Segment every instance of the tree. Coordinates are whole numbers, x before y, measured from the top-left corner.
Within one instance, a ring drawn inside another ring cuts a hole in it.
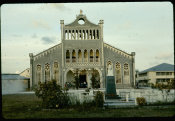
[[[53,81],[43,82],[44,83],[39,82],[38,84],[38,86],[35,90],[35,94],[37,97],[42,99],[42,101],[43,107],[48,108],[63,108],[69,106],[70,102],[70,100],[67,94],[67,91],[62,89],[60,85],[57,84],[55,80],[51,80]]]
[[[93,90],[95,88],[100,88],[100,81],[96,79],[97,75],[95,73],[93,69],[92,77],[91,78],[92,86]]]

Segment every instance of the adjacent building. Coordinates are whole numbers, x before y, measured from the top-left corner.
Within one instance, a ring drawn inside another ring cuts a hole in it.
[[[68,24],[64,24],[64,20],[60,20],[61,32],[61,43],[58,44],[42,52],[35,55],[32,53],[29,54],[30,58],[30,86],[37,85],[39,81],[42,82],[53,80],[53,79],[57,81],[57,83],[64,87],[66,82],[71,82],[75,81],[74,76],[78,74],[80,81],[80,88],[84,88],[91,87],[91,78],[93,73],[97,74],[96,75],[96,79],[100,82],[100,88],[106,88],[106,78],[109,67],[110,67],[113,76],[115,76],[115,80],[116,88],[130,88],[134,87],[135,83],[135,52],[127,53],[123,51],[104,42],[103,26],[104,22],[103,20],[100,20],[98,24],[95,24],[89,21],[85,15],[80,10],[80,14],[76,16],[76,19],[72,23]]]
[[[137,73],[137,77],[136,79],[137,83],[141,86],[148,86],[148,83],[154,83],[152,84],[161,83],[168,83],[166,82],[170,81],[174,79],[174,65],[165,63],[161,63],[163,64],[160,64],[156,66],[149,68],[143,71]]]
[[[26,69],[20,73],[20,76],[24,76],[25,77],[30,78],[30,68],[28,68]]]
[[[21,76],[18,74],[1,74],[1,78],[2,90],[2,94],[13,94],[19,92],[26,91],[30,86],[29,84],[30,78],[24,77],[25,76]]]

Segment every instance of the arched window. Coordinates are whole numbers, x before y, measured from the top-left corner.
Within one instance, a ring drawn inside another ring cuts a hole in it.
[[[116,76],[115,74],[116,78],[116,83],[121,83],[121,64],[118,62],[117,61],[115,68]]]
[[[59,82],[59,67],[58,62],[54,62],[53,67],[53,79],[57,81],[55,82]]]
[[[129,84],[130,79],[129,72],[129,66],[126,62],[124,65],[124,84]]]
[[[81,50],[78,50],[78,62],[81,62],[82,60],[82,55]]]
[[[67,30],[65,30],[65,38],[67,41]]]
[[[85,48],[84,53],[84,62],[87,62],[88,60],[87,50]]]
[[[82,33],[80,29],[79,31],[79,38],[81,41],[82,37]]]
[[[50,66],[47,62],[47,64],[45,64],[45,79],[46,83],[48,81],[50,81]]]
[[[76,53],[74,49],[72,52],[72,62],[76,62]]]
[[[93,50],[91,48],[90,53],[90,62],[93,62]]]
[[[69,63],[70,61],[70,53],[68,49],[66,52],[66,62]]]
[[[41,82],[42,81],[41,78],[42,73],[41,69],[41,65],[37,65],[36,80],[36,82]]]
[[[96,53],[96,62],[99,62],[99,50],[97,48]]]
[[[93,39],[95,39],[95,30],[93,30]]]
[[[97,30],[97,39],[99,39],[99,30]]]
[[[75,32],[76,31],[72,30],[71,36],[74,41],[75,39]]]

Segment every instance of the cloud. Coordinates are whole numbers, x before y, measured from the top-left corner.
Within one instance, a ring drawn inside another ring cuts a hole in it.
[[[22,35],[14,34],[11,36],[16,37],[22,37]]]
[[[49,30],[52,28],[48,25],[48,23],[42,20],[36,20],[38,21],[33,21],[32,24],[34,27],[39,28],[43,28]]]
[[[20,72],[18,70],[14,73],[19,74]]]
[[[33,38],[37,38],[37,36],[35,32],[31,37]]]
[[[39,9],[54,9],[62,11],[65,10],[71,10],[69,8],[65,7],[64,3],[45,3],[47,4],[43,4]]]
[[[52,4],[49,4],[50,8],[52,8],[62,10],[66,9],[66,8],[63,3],[56,3]]]
[[[159,55],[155,56],[155,59],[160,60],[166,60],[174,58],[173,57],[173,53],[160,53]]]
[[[55,43],[55,37],[45,37],[47,36],[41,38],[41,39],[44,45],[45,44],[50,44]]]

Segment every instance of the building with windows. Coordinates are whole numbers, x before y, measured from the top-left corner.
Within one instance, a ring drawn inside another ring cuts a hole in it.
[[[58,44],[42,52],[35,55],[32,53],[29,54],[30,58],[30,86],[37,85],[39,81],[43,82],[45,81],[49,81],[53,79],[57,81],[57,83],[64,87],[66,82],[72,83],[75,79],[74,78],[76,74],[79,76],[80,88],[84,88],[91,87],[91,80],[92,74],[96,74],[96,80],[98,80],[100,84],[99,87],[104,89],[106,86],[106,77],[108,70],[109,66],[113,66],[112,67],[113,76],[115,76],[115,80],[116,88],[130,88],[134,87],[135,83],[135,61],[134,63],[135,55],[135,51],[130,54],[108,44],[103,41],[103,25],[104,21],[100,20],[98,24],[94,24],[88,20],[80,9],[80,14],[76,16],[76,19],[72,23],[64,25],[64,20],[60,20],[61,32],[61,43]]]
[[[145,70],[138,73],[137,76],[136,80],[139,84],[141,86],[148,86],[148,83],[154,83],[152,84],[159,83],[168,83],[166,82],[170,81],[174,79],[174,65],[168,64],[166,63],[162,63],[162,64],[155,66]]]

